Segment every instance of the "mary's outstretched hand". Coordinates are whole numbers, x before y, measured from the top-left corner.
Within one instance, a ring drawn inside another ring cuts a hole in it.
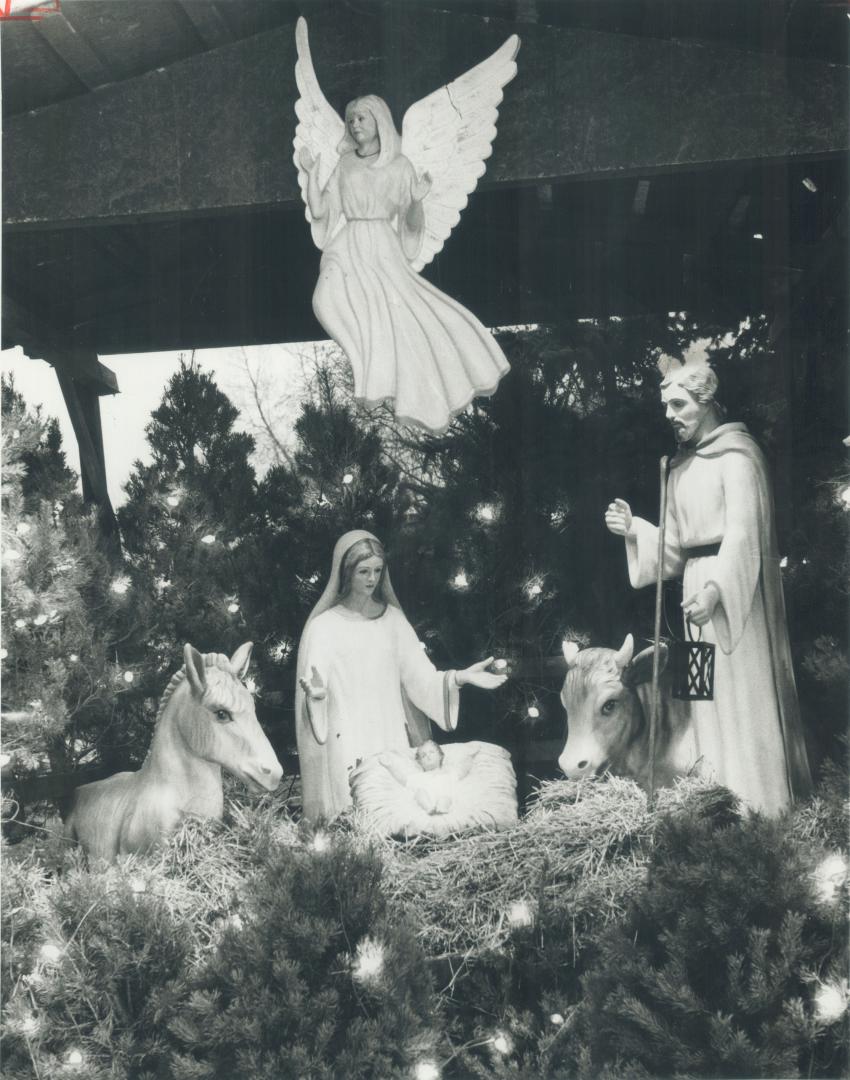
[[[311,667],[311,679],[309,683],[304,677],[299,680],[302,689],[309,699],[311,701],[317,702],[325,699],[327,695],[327,691],[320,675],[315,666]]]
[[[495,660],[492,656],[461,671],[457,671],[455,676],[459,686],[470,684],[486,690],[493,690],[503,685],[507,680],[507,675],[493,673],[486,670]]]

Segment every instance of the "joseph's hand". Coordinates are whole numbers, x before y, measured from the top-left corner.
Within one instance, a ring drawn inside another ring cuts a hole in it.
[[[719,592],[713,582],[702,588],[683,601],[682,608],[686,619],[699,627],[706,625],[710,620],[719,601]]]
[[[622,499],[616,498],[608,507],[605,513],[605,523],[610,532],[615,535],[626,537],[631,536],[633,517],[629,504]]]

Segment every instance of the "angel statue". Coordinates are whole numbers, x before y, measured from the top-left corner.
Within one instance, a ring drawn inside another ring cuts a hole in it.
[[[294,159],[313,239],[323,253],[312,307],[324,330],[341,346],[353,368],[355,397],[369,408],[392,399],[398,420],[439,432],[478,395],[492,396],[509,365],[494,337],[471,313],[420,276],[420,272],[442,248],[486,166],[492,147],[503,86],[515,75],[519,38],[513,34],[495,53],[462,76],[412,105],[406,112],[399,136],[386,102],[371,94],[349,102],[342,120],[323,95],[312,65],[306,23],[302,16],[296,26],[298,101]]]

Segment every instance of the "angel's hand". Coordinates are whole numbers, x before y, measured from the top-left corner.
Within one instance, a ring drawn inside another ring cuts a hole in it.
[[[430,192],[433,184],[433,179],[428,171],[425,171],[420,178],[413,183],[411,190],[411,194],[414,201],[420,202],[425,199]]]
[[[318,155],[314,158],[309,149],[305,146],[300,149],[298,160],[301,167],[310,173],[319,165],[321,155]]]

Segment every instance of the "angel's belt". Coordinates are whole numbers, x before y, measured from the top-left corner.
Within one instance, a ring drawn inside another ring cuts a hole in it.
[[[391,220],[389,216],[371,217],[350,217],[346,216],[346,222],[365,221],[385,221],[389,222]]]

